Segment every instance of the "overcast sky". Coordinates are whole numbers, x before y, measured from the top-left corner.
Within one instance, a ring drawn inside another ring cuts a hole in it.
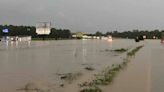
[[[150,29],[164,29],[164,1],[162,0],[0,0],[0,24],[4,24],[25,25],[36,25],[37,22],[51,21],[52,22],[52,26],[58,28],[67,28],[75,32],[78,31],[89,32],[87,33],[98,31],[104,32],[116,30],[122,31],[126,30],[139,29],[145,29],[143,30]]]

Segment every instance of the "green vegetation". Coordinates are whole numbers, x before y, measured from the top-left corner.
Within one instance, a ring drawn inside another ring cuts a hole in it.
[[[131,56],[135,55],[135,53],[139,51],[143,46],[144,45],[140,46],[139,46],[134,49],[126,54],[129,56]]]
[[[101,36],[104,35],[100,32],[98,31],[93,35],[97,36]]]
[[[28,92],[32,91],[39,92],[44,91],[42,90],[39,88],[38,88],[36,84],[32,83],[27,83],[23,88],[17,89],[15,90]]]
[[[9,33],[7,34],[5,34],[5,35],[12,36],[32,36],[32,38],[36,38],[33,40],[38,40],[38,39],[43,37],[38,36],[36,33],[36,27],[32,26],[21,26],[7,25],[0,25],[0,36],[3,36],[4,34],[3,34],[1,30],[6,28],[9,29]],[[52,27],[51,32],[49,35],[45,36],[45,39],[49,40],[66,39],[70,39],[71,37],[71,31],[67,29],[57,29],[53,28]]]
[[[124,61],[120,64],[116,65],[113,64],[112,67],[108,67],[103,71],[99,74],[97,75],[95,75],[95,79],[90,82],[85,82],[79,85],[82,89],[80,92],[101,92],[103,91],[99,88],[100,84],[101,86],[106,85],[108,85],[112,83],[117,73],[123,69],[127,66],[128,62],[130,62],[130,61],[129,57],[126,58],[122,60]],[[136,54],[135,53],[139,51],[143,46],[139,46],[135,48],[126,54],[128,55],[126,56],[131,56]],[[123,50],[121,49],[117,51],[121,51],[120,50],[122,51]]]
[[[92,67],[90,66],[88,66],[84,68],[87,70],[90,71],[96,70]]]
[[[68,82],[69,83],[70,83],[74,80],[83,75],[81,74],[83,73],[66,73],[64,74],[57,74],[60,78],[60,79]]]
[[[125,67],[127,63],[125,62],[121,63],[123,64],[117,65],[112,65],[111,69],[110,67],[108,67],[103,71],[101,71],[103,72],[97,75],[95,75],[96,79],[91,82],[87,83],[89,82],[85,82],[82,84],[80,84],[80,87],[90,86],[101,85],[106,85],[110,84],[113,80],[115,76],[119,71]]]
[[[111,32],[101,33],[101,31],[98,31],[92,34],[86,34],[84,35],[91,36],[99,36],[99,37],[103,36],[107,36],[112,35],[113,37],[120,38],[131,38],[133,39],[140,36],[146,36],[146,38],[151,39],[153,39],[154,36],[158,38],[161,38],[161,32],[164,31],[164,30],[160,30],[156,29],[157,30],[138,30],[126,31],[122,32],[116,31]],[[0,36],[3,36],[4,35],[1,30],[5,28],[9,29],[9,33],[6,35],[13,36],[32,36],[32,38],[39,38],[39,35],[38,37],[36,33],[35,30],[36,32],[36,27],[34,26],[23,26],[7,25],[0,25]],[[51,31],[50,35],[44,37],[47,38],[53,38],[57,40],[60,39],[70,39],[72,34],[74,34],[68,29],[60,29],[52,28]],[[75,34],[79,33],[78,34],[78,38],[81,39],[83,33],[79,32],[78,32],[76,33]]]
[[[99,88],[95,86],[91,87],[89,87],[82,90],[79,92],[101,92],[103,91]]]
[[[43,41],[43,38],[32,38],[33,41]],[[49,40],[57,40],[54,38],[45,38],[44,41]]]
[[[128,51],[128,49],[122,48],[118,49],[110,50],[109,49],[105,49],[105,52],[111,51],[114,52],[122,53]]]
[[[98,33],[103,35],[100,36],[105,36],[112,35],[112,37],[121,38],[128,38],[133,39],[140,36],[144,36],[142,35],[146,36],[147,39],[153,39],[154,36],[158,38],[161,38],[161,32],[164,31],[164,30],[157,30],[159,29],[151,30],[140,30],[137,29],[133,30],[127,30],[129,31],[124,30],[123,32],[116,31],[108,32],[104,33],[106,34]]]
[[[81,32],[76,32],[75,34],[77,39],[82,39],[83,37],[83,33]]]
[[[120,48],[122,49],[116,49],[111,51],[118,52],[122,53],[127,51],[129,49]]]
[[[113,79],[118,71],[121,71],[119,70],[123,67],[120,65],[118,65],[113,67],[111,68],[112,69],[108,68],[103,72],[101,73],[103,74],[97,75],[96,76],[96,80],[92,81],[95,83],[93,84],[100,85],[106,85],[110,84],[113,80]]]
[[[81,92],[102,92],[100,88],[97,86],[102,85],[110,85],[108,84],[112,83],[113,80],[117,73],[127,65],[127,62],[123,62],[122,64],[118,65],[112,65],[112,68],[108,67],[100,74],[94,76],[97,78],[94,80],[91,81],[93,82],[85,82],[82,84],[80,84],[80,87],[84,87],[85,88],[80,91]]]

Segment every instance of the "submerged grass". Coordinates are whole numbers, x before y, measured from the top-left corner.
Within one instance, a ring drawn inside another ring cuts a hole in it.
[[[120,48],[118,49],[111,50],[107,49],[106,48],[105,52],[111,51],[112,52],[122,53],[127,51],[129,50],[124,48]]]
[[[101,73],[97,75],[95,75],[96,79],[95,79],[90,82],[85,82],[81,84],[80,83],[80,87],[85,87],[79,92],[102,92],[102,90],[97,86],[104,85],[108,85],[113,82],[113,80],[117,73],[127,65],[127,62],[123,62],[122,64],[118,65],[114,65],[110,68],[111,67],[108,67]]]
[[[35,83],[27,83],[23,88],[17,89],[15,90],[19,91],[32,92],[39,92],[43,91],[39,88],[37,86]]]
[[[61,80],[63,80],[69,83],[73,83],[71,82],[73,81],[80,77],[81,75],[82,77],[82,73],[78,72],[80,73],[69,73],[61,74],[57,74]],[[62,87],[64,84],[61,84]]]
[[[92,86],[81,90],[80,92],[102,92],[102,91],[99,87],[95,86]]]
[[[86,68],[85,66],[85,70],[92,71],[96,70],[92,67],[91,66],[87,66]]]
[[[104,85],[108,85],[112,83],[114,78],[115,78],[116,74],[123,69],[124,69],[130,60],[128,57],[131,56],[136,54],[135,53],[139,51],[143,46],[144,45],[140,46],[139,46],[135,48],[129,52],[127,54],[128,58],[127,56],[127,58],[122,60],[125,60],[120,64],[116,65],[112,65],[112,67],[108,67],[103,71],[99,74],[97,75],[95,75],[95,79],[90,82],[85,82],[79,85],[82,89],[81,88],[80,92],[102,92],[102,90],[97,86]],[[116,50],[119,51],[126,51],[123,49],[118,49],[120,50]]]
[[[134,49],[126,54],[129,56],[132,56],[136,54],[136,52],[137,52],[143,47],[145,46],[143,45],[141,46],[139,46]]]
[[[122,53],[127,51],[129,49],[122,48],[120,49],[111,50],[113,51]]]

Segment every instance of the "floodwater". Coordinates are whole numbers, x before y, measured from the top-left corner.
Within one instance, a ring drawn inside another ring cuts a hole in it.
[[[117,62],[112,60],[116,58],[117,58],[119,54],[118,53],[114,53],[110,51],[109,50],[121,48],[130,48],[134,46],[135,42],[132,40],[124,40],[118,39],[111,42],[109,42],[101,40],[72,40],[50,41],[43,41],[21,42],[11,42],[5,43],[7,42],[1,42],[0,45],[0,92],[19,92],[21,91],[16,89],[22,89],[28,83],[36,83],[40,85],[51,86],[55,85],[60,84],[60,82],[55,74],[71,73],[80,72],[84,72],[84,65],[89,65],[95,68],[95,71],[98,71],[102,69],[106,64],[110,65],[115,63]]]
[[[144,48],[143,48],[138,52],[137,53],[134,58],[132,58],[131,62],[130,62],[125,70],[121,71],[115,79],[113,84],[109,86],[105,87],[103,87],[104,92],[109,92],[110,89],[110,92],[163,92],[164,90],[164,70],[163,72],[164,66],[164,45],[160,43],[160,40],[147,40],[143,42],[145,43]]]
[[[164,90],[164,86],[163,88],[164,84],[164,78],[163,80],[164,76],[164,70],[163,72],[164,68],[164,44],[160,44],[156,42],[158,41],[154,42],[151,42],[152,44],[150,52],[151,59],[150,57],[151,63],[151,81],[152,79],[151,84],[151,92],[163,92]]]
[[[111,52],[110,50],[122,48],[132,48],[137,46],[141,44],[145,44],[144,48],[141,49],[132,60],[134,62],[130,62],[125,70],[120,73],[114,81],[114,83],[108,87],[104,88],[105,92],[121,92],[164,92],[164,79],[163,81],[164,75],[163,71],[164,65],[164,45],[161,44],[159,40],[146,40],[140,43],[135,43],[134,40],[121,39],[117,39],[112,42],[108,42],[103,40],[72,40],[50,41],[38,41],[15,43],[17,42],[0,42],[0,92],[26,92],[22,90],[16,90],[19,89],[24,88],[25,85],[29,83],[34,83],[46,89],[50,87],[59,85],[61,82],[56,74],[75,73],[82,73],[82,76],[85,75],[86,71],[84,68],[88,65],[94,67],[96,72],[98,72],[104,69],[104,66],[109,66],[116,63],[121,62],[118,60],[123,54]]]

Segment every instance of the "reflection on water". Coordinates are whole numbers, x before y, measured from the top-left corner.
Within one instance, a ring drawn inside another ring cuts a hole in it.
[[[104,65],[109,64],[117,63],[112,60],[116,58],[117,57],[113,56],[111,52],[100,52],[105,50],[106,49],[113,50],[111,49],[122,48],[128,48],[136,44],[133,40],[116,40],[111,43],[110,41],[110,43],[106,41],[98,40],[84,40],[86,41],[78,40],[71,40],[63,41],[42,41],[22,42],[23,43],[17,42],[1,42],[0,45],[0,92],[16,92],[15,88],[16,89],[23,86],[24,85],[31,82],[40,83],[45,83],[49,84],[50,83],[54,84],[58,83],[54,75],[56,73],[66,73],[79,72],[84,71],[83,63],[84,64],[89,64],[93,66],[97,71],[101,69]]]
[[[1,49],[0,47],[1,50],[5,49],[14,48],[18,48],[18,50],[21,46],[22,47],[26,48],[31,46],[31,41],[22,42],[14,41],[4,41],[0,43],[0,45]]]

